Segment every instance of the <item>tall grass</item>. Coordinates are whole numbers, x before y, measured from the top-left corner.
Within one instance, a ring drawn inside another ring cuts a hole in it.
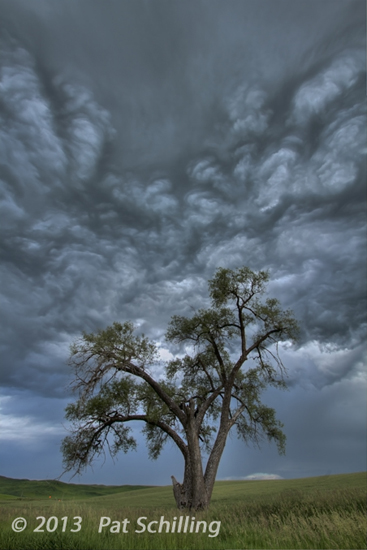
[[[266,481],[251,485],[253,497],[229,500],[230,491],[225,492],[225,484],[219,486],[219,493],[226,494],[224,498],[217,497],[208,511],[189,514],[202,522],[222,521],[218,536],[209,538],[208,533],[135,533],[138,518],[147,517],[147,521],[158,520],[162,516],[172,524],[173,518],[181,514],[176,508],[164,506],[151,508],[150,504],[132,507],[118,506],[118,495],[89,500],[52,502],[44,501],[4,501],[0,509],[1,519],[0,550],[40,550],[51,549],[84,550],[145,549],[212,549],[305,549],[366,549],[366,488],[362,487],[326,489],[319,485],[309,486],[309,491],[302,491],[297,479],[285,482],[279,482],[278,486],[270,484],[266,493]],[[77,533],[63,532],[59,529],[53,533],[32,533],[38,522],[35,517],[42,515],[46,517],[81,516],[83,520],[81,531]],[[112,521],[122,521],[127,517],[130,522],[127,533],[110,533],[108,527],[98,534],[98,527],[101,516],[111,517]],[[28,528],[22,533],[14,533],[11,528],[12,519],[22,516],[28,520]],[[126,494],[123,499],[125,505]]]

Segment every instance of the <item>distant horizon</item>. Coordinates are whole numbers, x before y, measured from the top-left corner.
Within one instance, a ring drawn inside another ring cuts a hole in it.
[[[251,478],[251,475],[246,478],[236,479],[216,479],[216,482],[235,481],[285,481],[293,479],[300,479],[326,477],[344,475],[363,474],[363,473],[367,474],[367,470],[353,472],[324,474],[316,476],[309,476],[290,478],[274,477],[254,478],[256,477]],[[42,479],[16,478],[5,476],[0,474],[0,478],[4,478],[19,481],[55,481],[69,485],[91,486],[116,487],[134,486],[135,487],[140,486],[140,484],[126,484],[126,483],[119,485],[96,483],[84,483],[66,482],[56,478]],[[142,487],[169,487],[173,484],[141,484]],[[252,474],[253,476],[260,475],[267,475],[271,476],[273,474]]]

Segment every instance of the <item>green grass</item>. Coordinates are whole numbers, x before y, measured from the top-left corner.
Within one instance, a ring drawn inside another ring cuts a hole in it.
[[[132,486],[128,485],[120,486],[88,485],[65,483],[55,480],[49,480],[33,481],[25,479],[14,479],[0,476],[0,501],[5,494],[11,497],[16,497],[28,499],[45,499],[50,497],[56,499],[76,499],[92,497],[96,497],[108,494],[119,493],[126,491],[141,490],[147,486]]]
[[[213,549],[270,548],[277,549],[366,548],[366,473],[360,473],[291,480],[247,481],[225,481],[216,483],[210,508],[207,512],[185,514],[175,508],[171,487],[116,487],[71,485],[63,488],[65,499],[48,498],[49,482],[37,482],[0,478],[0,491],[16,498],[0,498],[0,549],[14,550],[61,549],[99,550],[130,549]],[[202,523],[198,533],[139,533],[138,519],[145,517],[144,526],[151,521],[159,521],[162,515],[171,524],[179,515],[194,517],[199,521],[206,521],[207,533],[201,533]],[[59,527],[52,533],[36,533],[32,530],[39,524],[38,516],[59,518]],[[110,517],[117,527],[125,519],[131,523],[125,525],[128,532],[113,533],[109,531],[112,524],[98,533],[98,527],[101,516]],[[14,533],[11,528],[12,521],[18,517],[25,517],[28,523],[27,529],[21,533]],[[83,517],[81,530],[77,533],[70,532],[74,515]],[[66,532],[62,533],[62,517],[69,517]],[[18,496],[19,489],[28,490],[30,497]],[[215,531],[217,521],[221,522],[218,536],[210,537]],[[6,492],[3,483],[8,484]],[[211,524],[212,534],[208,531]]]

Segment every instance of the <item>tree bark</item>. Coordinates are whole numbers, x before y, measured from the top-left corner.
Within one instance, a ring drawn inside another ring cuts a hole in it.
[[[182,484],[179,483],[173,475],[172,474],[171,479],[172,479],[174,496],[176,503],[178,509],[188,508],[188,503],[186,493]]]
[[[223,429],[218,431],[219,432],[208,460],[205,473],[204,480],[206,488],[207,493],[208,503],[210,502],[218,468],[225,446],[228,433],[227,429]]]
[[[209,501],[202,466],[202,460],[199,439],[194,421],[189,423],[186,429],[187,439],[187,458],[185,458],[185,466],[183,483],[181,485],[172,475],[173,491],[177,506],[180,510],[184,508],[198,510],[203,510],[208,507]]]
[[[197,469],[193,469],[185,466],[185,471],[183,483],[179,483],[174,476],[171,476],[175,501],[178,509],[199,510],[205,510],[209,505],[209,501],[207,497],[207,493],[204,480],[204,477],[202,473],[198,475]]]

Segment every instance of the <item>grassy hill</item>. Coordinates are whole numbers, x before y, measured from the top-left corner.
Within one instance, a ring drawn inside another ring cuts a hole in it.
[[[162,506],[170,508],[174,506],[172,486],[157,486],[129,485],[115,486],[74,484],[51,480],[40,480],[14,479],[0,476],[0,500],[16,499],[29,500],[60,500],[81,500],[88,499],[91,505],[106,505],[124,507],[153,507]],[[286,480],[254,480],[232,481],[216,481],[213,493],[212,503],[252,502],[281,495],[282,498],[295,499],[317,492],[322,492],[366,487],[367,480],[366,472],[358,473],[334,475]]]
[[[0,476],[0,499],[16,497],[27,499],[45,499],[50,497],[56,499],[80,499],[100,496],[144,489],[147,486],[134,486],[130,485],[116,486],[76,484],[66,483],[55,480],[38,480],[16,479]]]
[[[176,509],[171,486],[113,486],[69,484],[56,481],[37,481],[0,478],[0,550],[23,550],[27,548],[41,550],[78,550],[163,549],[220,550],[252,548],[265,549],[322,549],[358,549],[366,547],[367,522],[366,517],[366,472],[298,479],[284,480],[220,481],[216,482],[210,507],[206,512],[196,512]],[[145,531],[137,534],[136,528],[142,518],[146,523],[153,521],[153,530],[162,516],[171,526],[178,516],[195,516],[197,521],[220,526],[215,537],[209,538],[209,530],[185,533]],[[27,526],[23,532],[14,532],[12,525],[16,518],[26,518]],[[102,517],[109,518],[117,531],[110,531],[109,526],[100,533],[98,529]],[[76,517],[82,518],[82,528],[77,532],[71,532]],[[129,531],[121,532],[121,523],[129,519]],[[39,532],[40,521],[44,521]]]

